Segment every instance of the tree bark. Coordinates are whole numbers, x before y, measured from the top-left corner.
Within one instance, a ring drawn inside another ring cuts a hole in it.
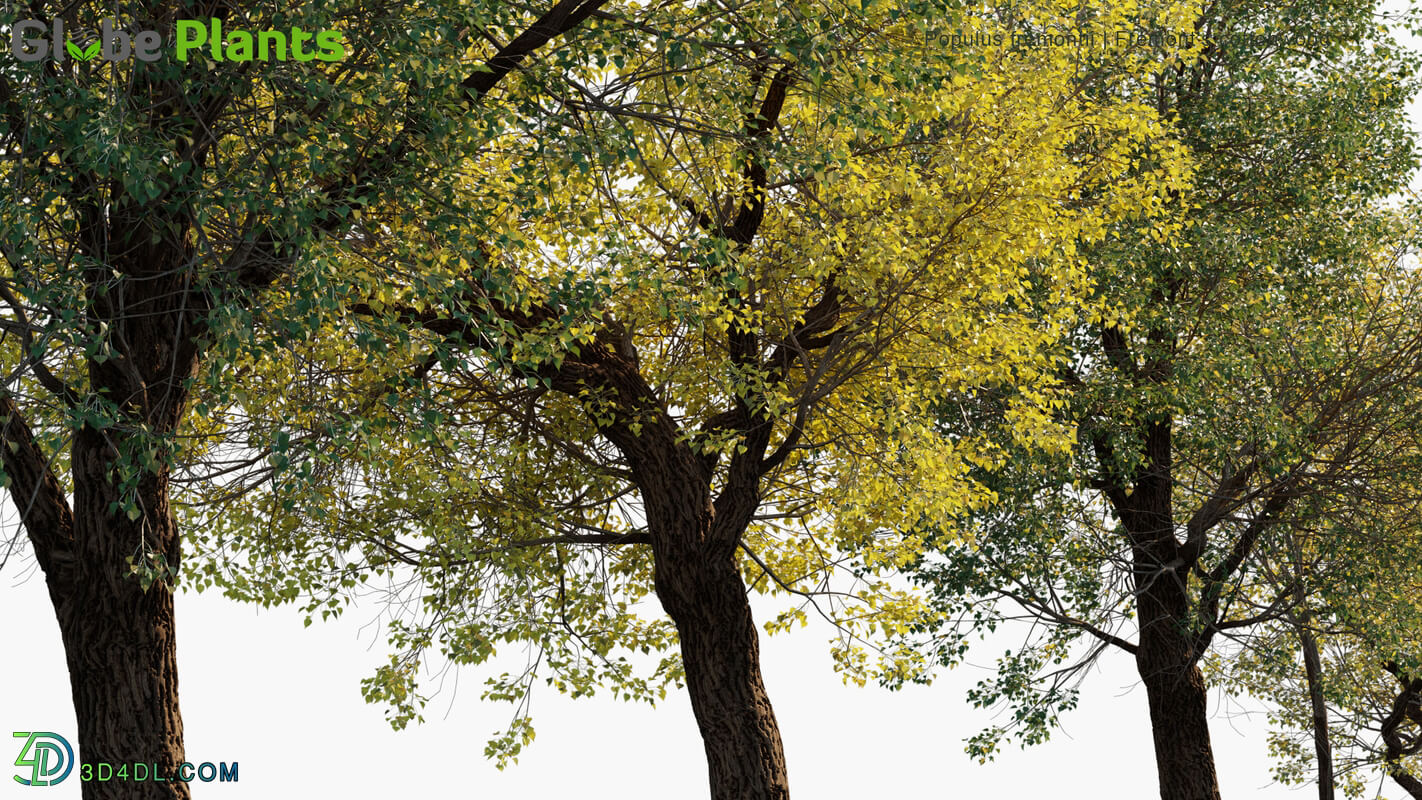
[[[1422,800],[1422,781],[1412,775],[1407,771],[1399,767],[1392,768],[1389,774],[1398,785],[1410,794],[1409,795],[1417,800]]]
[[[1159,584],[1141,596],[1141,636],[1136,655],[1137,669],[1146,689],[1151,719],[1161,800],[1220,800],[1207,717],[1207,687],[1193,657],[1189,638],[1178,629],[1186,617],[1162,613],[1163,608],[1178,597],[1183,607],[1184,592],[1164,583],[1173,580],[1174,575],[1161,578]]]
[[[1136,655],[1137,670],[1147,691],[1161,800],[1220,800],[1207,716],[1207,688],[1197,664],[1199,656],[1191,629],[1192,610],[1187,588],[1188,559],[1174,533],[1171,466],[1171,431],[1169,418],[1153,423],[1147,430],[1145,451],[1150,467],[1140,476],[1131,495],[1119,492],[1112,498],[1132,544],[1133,576],[1140,626]]]
[[[736,558],[739,543],[759,503],[758,475],[753,468],[764,449],[765,430],[757,430],[747,451],[732,460],[727,485],[713,502],[710,485],[715,462],[694,453],[682,440],[676,424],[657,402],[651,389],[627,360],[599,351],[598,374],[624,398],[623,408],[634,408],[643,424],[637,430],[620,421],[603,432],[627,457],[644,504],[654,561],[654,585],[659,600],[677,627],[689,695],[705,749],[712,800],[789,800],[789,786],[782,742],[760,668],[758,634]],[[558,380],[571,380],[565,373]]]
[[[1316,639],[1307,627],[1307,617],[1296,621],[1304,663],[1311,708],[1311,715],[1317,764],[1319,800],[1335,800],[1333,765],[1327,709],[1322,687],[1322,665]]]
[[[103,431],[85,426],[75,433],[72,447],[73,507],[6,386],[0,386],[0,455],[21,520],[44,574],[65,647],[78,726],[79,762],[146,766],[151,776],[172,776],[184,759],[183,728],[178,702],[174,601],[168,586],[156,582],[146,591],[128,572],[127,557],[161,553],[172,570],[179,567],[180,539],[170,505],[167,468],[141,474],[135,494],[141,514],[129,521],[113,467],[144,461],[120,450],[129,441],[143,448],[165,448],[178,427],[198,364],[209,302],[251,302],[227,293],[260,291],[279,278],[300,248],[288,246],[259,215],[247,217],[246,243],[236,245],[221,264],[195,249],[197,220],[172,197],[199,196],[207,147],[188,145],[174,154],[191,170],[155,176],[165,191],[160,201],[142,201],[106,184],[103,194],[88,165],[65,160],[76,221],[75,250],[88,258],[84,297],[74,297],[75,310],[82,311],[82,334],[105,339],[112,352],[88,357],[89,385],[78,390],[36,367],[41,385],[71,406],[103,397],[117,417]],[[574,30],[605,4],[605,0],[560,0],[462,84],[471,109],[507,74],[551,41]],[[329,198],[310,229],[336,236],[348,226],[348,209],[370,203],[370,189],[399,166],[416,160],[408,135],[401,133],[379,155],[322,187]],[[137,121],[156,108],[148,121],[163,140],[171,140],[190,118],[193,138],[201,138],[228,109],[230,96],[187,96],[184,103],[138,103]],[[151,779],[144,781],[87,781],[82,790],[85,800],[188,800],[187,784]],[[169,98],[172,86],[141,86]],[[208,270],[193,268],[206,258]]]
[[[163,220],[146,210],[117,200],[110,208],[110,246],[125,255],[91,271],[85,314],[87,331],[106,329],[113,354],[88,360],[89,382],[84,394],[63,386],[61,397],[70,403],[92,403],[103,423],[88,419],[73,432],[69,466],[73,485],[73,507],[14,401],[4,398],[6,470],[17,475],[12,491],[47,584],[65,650],[78,729],[78,761],[127,768],[128,779],[83,782],[84,800],[188,800],[188,785],[173,781],[184,758],[177,680],[174,604],[168,584],[157,580],[146,591],[130,570],[129,557],[141,564],[160,554],[172,571],[180,567],[179,531],[169,503],[167,437],[177,429],[197,365],[205,309],[205,296],[193,291],[183,266],[192,255],[190,249],[159,236]],[[112,282],[103,293],[93,289],[104,281]],[[107,252],[95,245],[96,260]]]
[[[712,800],[788,800],[789,785],[782,743],[759,663],[759,637],[748,600],[747,589],[736,565],[736,550],[743,528],[731,532],[714,523],[716,514],[700,469],[693,456],[684,448],[669,443],[664,455],[680,467],[666,469],[640,483],[648,509],[655,563],[655,586],[659,600],[677,627],[689,695],[705,749]]]
[[[0,394],[6,472],[13,480],[12,493],[44,574],[65,650],[78,729],[78,761],[89,764],[127,765],[130,776],[138,763],[152,776],[173,776],[184,759],[181,717],[178,706],[173,598],[166,586],[154,585],[147,593],[127,574],[126,557],[137,551],[141,535],[175,567],[178,559],[178,536],[168,503],[165,475],[151,476],[140,482],[139,495],[144,513],[135,523],[113,515],[109,506],[118,496],[107,474],[112,462],[104,436],[88,427],[77,432],[72,450],[75,514],[18,408],[8,397]],[[154,780],[87,781],[81,786],[84,800],[186,800],[191,797],[186,784]],[[70,776],[77,781],[83,776],[77,768]]]
[[[705,750],[713,800],[785,800],[790,796],[782,741],[760,669],[758,635],[742,580],[730,553],[708,553],[706,559],[659,559],[657,570],[658,595],[677,626],[690,698]]]
[[[1409,724],[1422,725],[1422,678],[1415,678],[1405,673],[1394,662],[1388,662],[1383,667],[1399,681],[1400,690],[1395,698],[1391,712],[1382,722],[1381,733],[1386,746],[1384,758],[1389,776],[1415,799],[1422,800],[1422,781],[1401,766],[1401,759],[1415,755],[1422,749],[1422,734],[1409,738],[1404,736],[1400,730]]]
[[[183,727],[179,709],[173,593],[159,582],[146,592],[127,571],[126,558],[138,552],[144,539],[176,569],[179,556],[177,527],[169,509],[165,475],[147,479],[139,492],[144,512],[135,523],[108,510],[118,495],[104,474],[111,462],[102,435],[87,428],[77,434],[74,446],[76,579],[55,605],[69,669],[83,762],[122,765],[145,764],[151,775],[173,777],[184,760]],[[85,782],[83,789],[84,800],[185,800],[191,796],[187,784],[153,780],[145,781]]]

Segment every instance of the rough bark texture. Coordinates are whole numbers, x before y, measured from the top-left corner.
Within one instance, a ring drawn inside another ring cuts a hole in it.
[[[102,476],[108,462],[100,435],[86,429],[79,434],[73,447],[75,479],[75,542],[80,555],[75,580],[56,607],[69,670],[73,699],[79,727],[79,750],[85,762],[107,762],[115,765],[143,763],[156,775],[172,776],[184,760],[183,727],[179,708],[173,595],[165,586],[155,585],[145,593],[137,581],[124,574],[125,558],[133,554],[142,535],[176,566],[178,555],[178,532],[169,510],[166,486],[153,480],[142,495],[146,513],[135,523],[114,520],[106,510],[116,494]],[[190,798],[186,783],[116,782],[84,784],[84,800],[143,798]]]
[[[1422,780],[1418,779],[1405,770],[1399,768],[1395,768],[1389,772],[1395,783],[1409,793],[1410,796],[1418,800],[1422,800]]]
[[[167,437],[177,429],[198,362],[206,300],[184,269],[194,254],[182,243],[186,226],[121,199],[112,203],[106,220],[91,208],[80,236],[81,246],[98,266],[87,269],[83,325],[88,332],[105,331],[111,354],[90,358],[85,392],[62,386],[54,391],[67,403],[88,405],[91,414],[74,433],[70,454],[73,501],[72,509],[42,447],[36,442],[21,409],[6,397],[6,469],[16,476],[13,489],[22,520],[45,576],[65,650],[78,729],[78,761],[88,764],[106,764],[165,778],[176,775],[184,756],[177,686],[175,622],[172,593],[164,582],[156,582],[146,591],[130,572],[128,558],[144,564],[160,553],[174,571],[180,562],[178,529],[169,504]],[[188,785],[167,779],[86,781],[82,789],[85,800],[187,800]]]
[[[166,478],[152,475],[139,486],[142,514],[135,523],[113,515],[109,505],[118,496],[107,475],[113,461],[108,439],[88,427],[78,432],[72,449],[75,513],[18,409],[8,396],[0,396],[0,417],[4,417],[5,464],[24,525],[43,570],[65,648],[78,727],[78,760],[88,764],[145,765],[151,774],[172,775],[184,758],[181,717],[178,704],[173,596],[163,585],[145,591],[125,573],[125,558],[135,552],[142,535],[175,566],[178,558],[178,535],[168,504]],[[117,781],[83,783],[84,800],[185,800],[191,796],[185,783]]]
[[[11,475],[22,519],[44,573],[65,649],[78,728],[78,760],[88,764],[143,765],[154,775],[173,775],[184,758],[181,715],[178,704],[173,598],[167,588],[158,584],[145,593],[137,581],[127,576],[125,558],[135,552],[142,536],[176,566],[178,557],[178,535],[168,504],[166,479],[154,475],[142,483],[139,494],[144,513],[134,522],[112,515],[110,505],[118,494],[106,476],[113,461],[106,438],[88,427],[76,433],[73,449],[74,513],[13,403],[4,397],[5,432],[7,473]],[[185,783],[117,781],[83,783],[84,800],[185,800],[191,796]]]
[[[676,425],[655,400],[655,396],[629,361],[604,350],[601,363],[592,367],[604,384],[617,388],[624,408],[636,409],[644,424],[636,433],[620,422],[604,432],[628,458],[645,505],[654,557],[656,594],[678,630],[689,695],[705,748],[712,800],[786,800],[790,794],[782,741],[760,669],[758,635],[736,559],[737,546],[759,503],[757,467],[765,447],[762,431],[751,433],[748,451],[731,462],[728,483],[714,503],[710,494],[711,465],[679,440]]]
[[[1097,440],[1097,456],[1109,486],[1107,492],[1131,544],[1134,586],[1140,630],[1135,652],[1137,669],[1147,693],[1161,800],[1220,800],[1207,717],[1207,688],[1197,664],[1202,645],[1192,627],[1195,617],[1188,592],[1188,574],[1196,557],[1190,554],[1191,542],[1182,545],[1176,536],[1172,501],[1172,420],[1167,416],[1144,426],[1142,445],[1147,467],[1131,483],[1117,473],[1109,445]],[[1158,377],[1167,368],[1158,366],[1148,372]],[[1116,347],[1109,338],[1105,341],[1108,353]]]
[[[174,571],[180,564],[179,532],[169,502],[167,454],[160,438],[177,430],[190,391],[186,383],[196,372],[207,300],[193,290],[183,266],[195,256],[181,238],[169,238],[149,208],[122,205],[111,214],[110,241],[123,256],[104,259],[125,277],[118,287],[90,295],[90,319],[107,325],[120,356],[89,362],[90,384],[110,398],[128,398],[116,408],[120,424],[103,431],[87,426],[76,432],[71,452],[74,499],[75,578],[56,607],[68,663],[79,731],[79,749],[86,762],[146,763],[155,774],[173,776],[184,757],[176,662],[176,637],[173,598],[168,586],[158,581],[146,591],[127,569],[126,558],[145,559],[144,553],[161,554]],[[86,783],[85,798],[190,798],[186,783],[113,781]],[[138,469],[143,463],[132,451],[152,448],[159,471],[142,469],[130,496],[138,501],[136,519],[124,512],[124,491],[116,479],[116,464]],[[181,233],[186,228],[180,221],[171,226]]]
[[[1400,688],[1390,713],[1383,721],[1381,731],[1386,747],[1385,756],[1389,776],[1413,797],[1422,800],[1422,781],[1401,766],[1399,760],[1422,752],[1422,732],[1414,732],[1409,736],[1403,732],[1407,727],[1422,728],[1422,678],[1414,678],[1401,670],[1396,663],[1388,662],[1384,667],[1398,680]]]
[[[1146,579],[1138,594],[1141,630],[1136,657],[1137,669],[1147,692],[1160,788],[1161,800],[1216,800],[1220,798],[1207,717],[1207,688],[1195,661],[1191,638],[1182,631],[1182,621],[1188,618],[1189,607],[1185,592],[1173,572],[1165,571]]]
[[[729,552],[706,552],[704,558],[657,558],[657,595],[677,625],[691,702],[703,741],[714,800],[783,800],[789,797],[788,777],[778,726],[762,678],[759,660],[758,632],[752,618],[744,584]]]

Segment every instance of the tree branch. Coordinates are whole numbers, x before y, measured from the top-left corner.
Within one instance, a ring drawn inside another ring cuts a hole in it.
[[[529,55],[548,42],[574,29],[601,7],[606,4],[607,0],[561,0],[554,7],[533,23],[521,34],[502,48],[477,71],[466,78],[461,84],[468,94],[468,100],[471,105],[476,104],[506,75],[515,68]]]
[[[72,561],[73,517],[64,490],[9,392],[0,389],[0,461],[10,482],[10,491],[20,515],[20,519],[33,545],[36,557],[51,584],[69,580],[66,567]]]

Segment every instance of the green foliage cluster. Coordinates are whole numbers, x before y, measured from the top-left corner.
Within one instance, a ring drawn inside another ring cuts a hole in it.
[[[770,632],[803,624],[811,604],[842,628],[833,655],[848,680],[898,686],[962,661],[976,638],[1026,616],[1046,624],[967,697],[1009,717],[967,744],[984,761],[1007,739],[1038,744],[1074,705],[1082,668],[1111,646],[1142,656],[1166,581],[1183,601],[1165,615],[1180,671],[1273,704],[1280,779],[1304,780],[1320,695],[1349,792],[1368,768],[1415,772],[1416,752],[1365,734],[1398,705],[1397,684],[1419,674],[1417,488],[1422,485],[1422,283],[1412,265],[1417,208],[1395,202],[1418,164],[1404,108],[1417,89],[1416,56],[1397,45],[1369,0],[1020,3],[1000,8],[939,0],[556,3],[550,10],[484,0],[328,1],[219,8],[244,28],[342,30],[348,55],[338,62],[64,61],[0,64],[0,434],[0,487],[10,488],[47,573],[64,569],[63,515],[30,511],[42,494],[54,508],[100,496],[87,569],[162,594],[181,582],[261,605],[297,604],[311,625],[368,596],[389,604],[390,661],[361,685],[397,729],[420,719],[431,664],[499,671],[521,652],[526,663],[487,677],[482,698],[514,704],[513,722],[485,750],[502,765],[534,739],[526,704],[534,686],[655,703],[696,673],[677,648],[723,623],[702,579],[723,557],[736,595],[764,591],[789,601]],[[1094,49],[942,48],[936,36],[958,30],[1095,33]],[[164,25],[196,5],[120,4],[120,14]],[[1114,38],[1120,29],[1196,34],[1172,49]],[[1297,661],[1312,640],[1322,651],[1323,683],[1306,679]],[[95,20],[111,6],[79,2],[70,11]]]

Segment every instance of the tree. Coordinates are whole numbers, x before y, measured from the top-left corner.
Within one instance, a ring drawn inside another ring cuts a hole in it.
[[[1307,780],[1312,770],[1317,774],[1321,792],[1332,798],[1335,783],[1351,798],[1365,795],[1371,774],[1382,773],[1415,797],[1421,796],[1415,757],[1420,749],[1417,669],[1418,589],[1417,472],[1416,429],[1395,428],[1385,433],[1398,447],[1373,478],[1373,494],[1385,493],[1391,502],[1352,504],[1345,515],[1331,514],[1291,534],[1286,558],[1276,558],[1268,566],[1270,583],[1295,592],[1297,610],[1252,636],[1242,653],[1211,665],[1221,684],[1232,691],[1245,692],[1273,703],[1271,750],[1278,760],[1274,771],[1281,781],[1295,783]],[[1403,324],[1415,324],[1415,318],[1402,314]]]
[[[761,9],[787,37],[741,46],[700,33],[688,58],[711,58],[695,79],[630,80],[665,63],[622,63],[567,102],[566,129],[636,154],[626,168],[571,149],[552,154],[515,135],[435,189],[406,199],[415,212],[370,222],[346,269],[405,277],[395,288],[357,285],[310,345],[249,363],[245,397],[213,406],[226,443],[209,454],[203,502],[192,508],[214,560],[210,577],[236,597],[269,604],[305,597],[307,614],[337,612],[350,592],[377,579],[398,579],[394,591],[422,612],[395,627],[391,664],[365,684],[368,699],[390,702],[396,726],[419,715],[419,666],[430,650],[457,664],[482,664],[508,644],[532,643],[531,669],[493,678],[486,697],[522,701],[542,666],[556,686],[579,695],[604,684],[630,697],[655,697],[669,681],[685,680],[705,745],[714,798],[785,798],[789,787],[777,725],[762,682],[747,585],[815,596],[847,545],[872,549],[860,625],[892,629],[917,608],[882,577],[921,547],[925,521],[989,499],[966,470],[993,455],[974,438],[938,437],[926,413],[954,389],[986,383],[1022,385],[1010,424],[1017,438],[1050,447],[1063,432],[1049,421],[1051,397],[1033,392],[1055,365],[1042,354],[1074,315],[1083,289],[1076,250],[1115,222],[1154,211],[1187,168],[1146,107],[1116,89],[1171,54],[1145,48],[1011,50],[1007,42],[966,53],[923,40],[925,27],[969,24],[1004,34],[1024,24],[1105,34],[1128,24],[1188,25],[1187,8],[1149,9],[1129,18],[1108,5],[1018,7],[1018,17],[872,3],[803,18],[773,3]],[[548,179],[547,189],[492,218],[475,214],[509,161]],[[661,651],[676,644],[681,656],[640,675],[622,651]],[[532,734],[522,712],[490,753],[512,757]],[[672,623],[638,618],[634,605],[653,592]],[[591,106],[640,110],[599,122],[578,115]],[[274,303],[262,323],[277,324],[297,309]]]
[[[584,65],[576,49],[548,47],[607,3],[563,1],[543,12],[479,4],[328,3],[293,9],[281,4],[147,3],[7,6],[6,23],[31,13],[49,29],[62,14],[69,32],[82,31],[109,13],[132,32],[155,30],[171,43],[178,18],[217,19],[231,30],[340,30],[349,48],[344,60],[245,62],[205,54],[113,61],[68,56],[55,45],[47,61],[7,61],[0,74],[5,193],[0,202],[0,348],[6,364],[0,394],[2,479],[19,509],[23,531],[44,574],[65,644],[84,760],[150,764],[170,775],[183,759],[170,584],[181,564],[182,547],[170,500],[171,465],[185,445],[194,386],[210,386],[220,397],[233,361],[250,346],[245,322],[254,304],[273,290],[305,291],[313,306],[321,303],[320,286],[295,280],[321,276],[321,257],[350,230],[354,219],[388,192],[409,191],[425,170],[440,164],[441,144],[473,119],[487,130],[500,130],[520,107],[489,101],[491,91],[539,53],[538,80],[578,74]],[[188,797],[183,783],[88,783],[85,797]],[[597,49],[635,51],[636,10],[599,28]],[[298,318],[261,347],[306,334]],[[520,94],[536,93],[537,81],[519,77]]]
[[[1419,338],[1403,321],[1417,310],[1395,306],[1376,289],[1400,279],[1394,246],[1411,235],[1379,201],[1405,184],[1415,159],[1402,107],[1411,90],[1412,59],[1375,28],[1371,3],[1263,4],[1233,2],[1210,5],[1197,25],[1205,47],[1198,62],[1153,76],[1158,111],[1173,123],[1198,162],[1193,185],[1170,208],[1185,222],[1182,234],[1162,241],[1139,227],[1121,229],[1088,255],[1098,292],[1091,316],[1062,352],[1061,381],[1072,397],[1063,419],[1078,427],[1078,444],[1069,455],[1048,460],[1015,450],[982,476],[1002,498],[995,508],[942,523],[971,530],[976,547],[951,544],[954,533],[916,571],[938,596],[944,615],[992,627],[1019,613],[1046,625],[970,697],[980,705],[1009,702],[1013,721],[972,741],[969,752],[987,758],[1010,727],[1027,743],[1042,740],[1059,712],[1072,706],[1077,668],[1112,646],[1133,656],[1148,699],[1162,799],[1199,800],[1218,797],[1200,660],[1220,642],[1294,610],[1294,592],[1271,593],[1261,565],[1280,551],[1280,532],[1340,508],[1333,498],[1386,502],[1370,492],[1394,445],[1381,433],[1415,420]],[[997,423],[1005,396],[984,391],[944,407],[945,435]],[[965,632],[949,627],[930,644],[936,661],[955,662],[967,645]]]

